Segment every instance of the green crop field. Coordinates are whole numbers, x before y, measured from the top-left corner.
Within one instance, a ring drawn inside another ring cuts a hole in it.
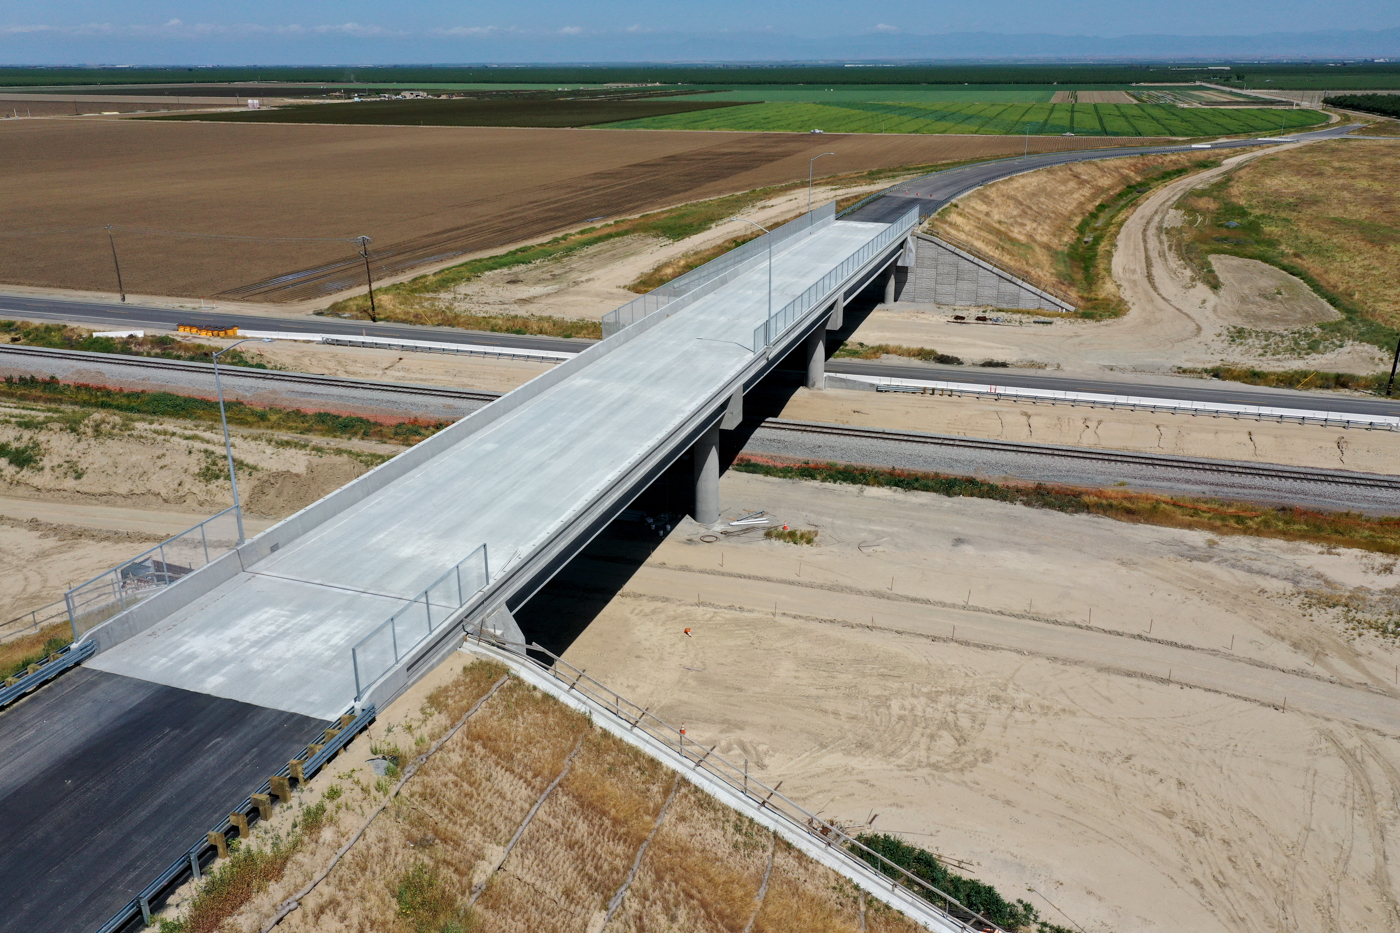
[[[806,132],[817,129],[830,133],[887,133],[1021,135],[1154,136],[1198,137],[1273,132],[1315,125],[1326,121],[1326,115],[1314,110],[1180,108],[1168,105],[1100,104],[1054,104],[1036,100],[929,103],[871,100],[867,98],[840,103],[780,102],[757,103],[746,106],[682,113],[609,123],[609,128],[684,130]]]

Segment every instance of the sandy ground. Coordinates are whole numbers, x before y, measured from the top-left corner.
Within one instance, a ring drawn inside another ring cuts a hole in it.
[[[64,422],[33,425],[34,410],[0,404],[0,440],[21,447],[37,441],[43,451],[40,463],[23,470],[0,461],[0,622],[60,599],[67,589],[232,505],[218,429],[172,421],[169,426],[99,411],[71,428]],[[265,432],[236,431],[233,437],[244,504],[249,514],[244,529],[254,534],[360,475],[369,467],[353,455],[386,456],[405,448],[380,443],[279,437]]]
[[[1400,454],[1400,433],[1330,428],[1313,425],[1265,423],[1241,420],[1058,405],[991,401],[973,397],[913,396],[839,389],[815,390],[800,389],[784,407],[780,417],[821,422],[1082,447],[1112,449],[1393,474]]]
[[[732,238],[754,232],[747,224],[733,220],[679,241],[637,236],[600,245],[568,256],[491,272],[440,296],[456,311],[489,314],[534,314],[594,320],[639,296],[625,287],[656,267],[691,252],[709,248]],[[743,217],[764,226],[784,222],[807,209],[808,192],[804,189],[783,193],[741,213]],[[837,197],[871,194],[905,179],[895,177],[870,185],[839,188],[817,185],[812,190],[811,203],[818,207]]]
[[[1328,611],[1309,610],[1297,598],[1307,588],[1395,599],[1394,559],[1249,538],[1226,538],[921,494],[804,484],[729,473],[721,484],[727,513],[764,508],[797,526],[820,529],[819,547],[798,547],[749,536],[703,545],[693,524],[680,525],[568,650],[567,660],[736,758],[826,816],[873,826],[973,864],[975,875],[1037,905],[1050,919],[1088,931],[1398,930],[1394,829],[1400,817],[1400,750],[1394,716],[1399,649],[1372,636],[1348,636]],[[1337,706],[1300,700],[1304,683],[1335,692]]]
[[[1335,317],[1336,313],[1297,278],[1260,262],[1228,258],[1220,264],[1222,287],[1217,293],[1200,281],[1168,242],[1167,229],[1182,222],[1182,215],[1172,207],[1191,188],[1208,184],[1241,163],[1279,151],[1267,150],[1226,159],[1221,166],[1171,183],[1148,197],[1124,223],[1112,261],[1113,278],[1131,311],[1123,317],[1098,323],[1060,317],[1047,324],[1033,324],[1030,315],[1004,315],[1002,325],[971,326],[953,322],[952,315],[967,310],[907,303],[878,307],[850,336],[867,344],[890,343],[931,347],[972,360],[988,358],[1081,371],[1112,369],[1165,372],[1181,367],[1241,364],[1267,369],[1309,369],[1374,373],[1389,361],[1373,346],[1353,343],[1325,353],[1281,356],[1268,353],[1261,341],[1230,341],[1231,328],[1283,332]]]
[[[434,385],[499,392],[506,392],[552,368],[554,364],[526,361],[306,344],[284,341],[265,345],[245,345],[243,350],[251,356],[261,356],[289,371],[378,381]],[[234,342],[200,338],[215,345],[226,345]],[[315,323],[310,322],[307,331],[314,331]]]

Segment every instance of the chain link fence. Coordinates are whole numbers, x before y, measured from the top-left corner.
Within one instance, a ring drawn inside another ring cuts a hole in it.
[[[67,614],[75,640],[96,626],[207,564],[239,545],[237,506],[221,512],[124,563],[67,591],[65,598]]]

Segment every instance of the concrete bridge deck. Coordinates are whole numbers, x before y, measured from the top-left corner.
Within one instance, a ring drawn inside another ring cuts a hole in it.
[[[245,547],[239,572],[144,630],[98,654],[88,667],[325,720],[343,711],[356,695],[350,647],[484,542],[488,548],[493,582],[528,560],[600,496],[626,482],[630,470],[703,409],[713,407],[754,362],[753,332],[769,315],[767,261],[647,328],[645,333],[614,348],[604,343],[578,358],[583,365],[505,415],[475,429],[476,414],[447,430],[464,436],[415,469],[300,535],[290,536],[287,522],[260,535],[263,550],[280,541],[281,548],[260,558]],[[887,229],[885,224],[834,222],[785,244],[772,258],[772,306],[775,311]],[[530,586],[523,576],[514,589]]]

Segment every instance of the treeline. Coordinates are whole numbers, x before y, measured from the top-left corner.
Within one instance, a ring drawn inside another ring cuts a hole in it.
[[[1400,118],[1400,95],[1378,94],[1345,95],[1329,96],[1324,99],[1325,104],[1345,109],[1353,110],[1396,118]]]

